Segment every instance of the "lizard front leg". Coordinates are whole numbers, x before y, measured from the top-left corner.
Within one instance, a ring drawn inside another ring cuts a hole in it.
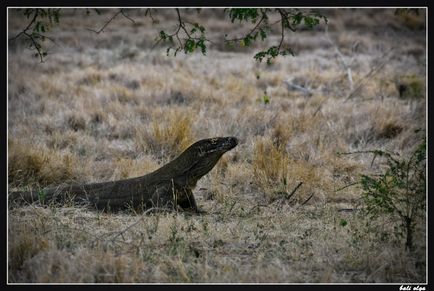
[[[182,209],[187,210],[192,210],[197,213],[206,213],[206,212],[198,208],[193,194],[191,189],[183,189],[182,195],[178,195],[183,198],[182,199],[178,199],[178,204]]]

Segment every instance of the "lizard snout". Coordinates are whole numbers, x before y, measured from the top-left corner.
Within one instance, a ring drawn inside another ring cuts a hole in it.
[[[230,150],[231,149],[238,145],[238,139],[235,137],[228,137],[228,142]]]

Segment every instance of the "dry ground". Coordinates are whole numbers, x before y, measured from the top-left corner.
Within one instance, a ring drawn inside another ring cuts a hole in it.
[[[325,36],[323,24],[313,31],[303,30],[286,38],[298,56],[278,59],[269,66],[255,63],[253,56],[255,49],[230,49],[218,44],[211,46],[207,55],[166,57],[164,47],[153,47],[153,40],[162,27],[168,30],[175,25],[173,12],[160,11],[160,24],[153,24],[142,12],[130,14],[136,24],[123,17],[117,18],[98,36],[87,28],[99,29],[114,11],[86,17],[82,10],[62,16],[58,27],[49,32],[58,44],[49,44],[49,55],[44,63],[39,63],[19,40],[9,43],[8,76],[8,167],[9,189],[112,180],[143,175],[163,165],[195,140],[217,136],[237,136],[241,143],[225,156],[209,174],[200,180],[195,192],[199,205],[209,213],[197,217],[180,213],[141,214],[128,211],[114,214],[102,213],[69,205],[60,208],[30,205],[8,210],[8,282],[372,282],[422,282],[426,281],[425,220],[418,224],[415,252],[405,252],[402,239],[393,236],[393,223],[385,218],[371,223],[362,213],[361,190],[357,186],[336,190],[356,181],[361,173],[375,173],[378,169],[369,155],[338,156],[337,152],[383,149],[406,155],[417,143],[413,130],[425,127],[426,101],[425,91],[426,49],[425,14],[396,16],[393,9],[341,9],[323,11],[329,18],[329,41]],[[199,16],[193,11],[183,12],[188,19],[202,21],[214,41],[226,33],[235,34],[249,30],[250,25],[229,25],[222,12],[205,10]],[[9,35],[15,35],[25,26],[26,20],[9,10]],[[350,64],[356,93],[346,102],[352,88],[336,47]],[[312,95],[288,88],[286,81],[312,89]],[[279,193],[292,191],[299,182],[304,182],[288,202]],[[278,38],[277,30],[271,37],[270,44]],[[398,92],[399,85],[407,86],[406,92]],[[264,103],[264,95],[269,97],[270,103]]]

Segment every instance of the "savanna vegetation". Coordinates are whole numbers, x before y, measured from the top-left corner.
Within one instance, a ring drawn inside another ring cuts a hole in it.
[[[126,9],[99,32],[117,10],[104,8],[86,15],[85,10],[64,9],[47,31],[37,30],[46,37],[42,51],[29,46],[29,38],[22,35],[8,42],[8,191],[68,184],[109,181],[144,175],[166,163],[195,141],[213,136],[235,136],[241,141],[236,148],[225,154],[213,170],[199,181],[194,194],[199,205],[208,214],[194,215],[181,212],[139,213],[131,210],[115,213],[100,212],[71,204],[62,206],[31,204],[8,209],[8,282],[166,282],[240,282],[317,283],[426,282],[426,152],[426,17],[424,9],[396,13],[396,9],[320,9],[319,23],[300,22],[295,33],[288,28],[285,38],[281,38],[280,13],[270,16],[269,23],[273,23],[262,41],[259,29],[256,41],[241,39],[228,46],[224,37],[236,39],[249,33],[261,19],[232,22],[229,14],[222,9],[159,9],[154,11]],[[179,28],[178,11],[199,37],[184,55],[186,43],[167,51],[169,36]],[[22,11],[8,9],[8,38],[19,35],[30,21]],[[207,41],[201,42],[201,28],[205,28]],[[281,39],[283,46],[269,52]],[[202,43],[206,43],[206,55],[202,55]]]

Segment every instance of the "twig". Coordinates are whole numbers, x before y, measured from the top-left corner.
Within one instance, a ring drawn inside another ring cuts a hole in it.
[[[303,183],[304,182],[299,182],[299,183],[286,198],[288,200],[291,198]]]
[[[384,154],[389,155],[395,155],[399,156],[399,153],[397,153],[387,150],[383,151],[373,150],[364,150],[366,151],[362,151],[346,152],[339,152],[336,154],[340,155],[344,155],[361,154],[370,153],[378,155]]]
[[[181,30],[186,34],[187,40],[202,40],[213,44],[214,42],[204,37],[204,34],[202,34],[202,37],[196,37],[191,35],[188,31],[186,27],[185,23],[190,24],[192,24],[191,23],[182,19],[179,8],[174,9],[176,10],[178,22],[176,30],[171,34],[166,34],[166,37],[171,38],[175,36],[179,44],[177,48],[175,50],[175,56],[178,51],[185,49],[185,45],[186,41],[184,43],[181,39],[179,35]],[[160,41],[167,39],[165,38],[161,37],[154,43],[153,48],[160,43]]]
[[[283,9],[276,9],[276,11],[278,11],[281,16],[281,20],[280,21],[284,22],[284,20],[287,20],[287,23],[286,24],[289,29],[294,32],[297,31],[294,28],[289,25],[289,23],[288,16],[289,12]],[[284,23],[282,26],[284,27]]]
[[[331,39],[328,32],[328,25],[326,25],[325,28],[325,37],[327,41],[334,47],[336,53],[340,58],[344,67],[347,71],[347,74],[350,85],[350,91],[351,93],[354,89],[351,67],[350,68],[350,63],[348,63],[344,56],[340,51],[337,46]]]
[[[253,28],[252,30],[245,35],[244,36],[244,37],[235,38],[229,39],[225,39],[226,42],[237,41],[243,40],[245,38],[253,34],[260,25],[266,18],[265,13],[258,22]]]
[[[144,215],[145,215],[153,211],[159,210],[163,210],[166,211],[170,209],[166,208],[163,208],[153,207],[149,209],[148,209],[142,213],[140,218],[135,222],[131,224],[122,230],[120,231],[115,231],[103,234],[98,237],[91,242],[91,246],[92,245],[97,241],[100,240],[105,237],[107,237],[114,234],[114,236],[109,240],[114,241],[117,237],[122,236],[127,231],[138,224],[143,220]]]
[[[322,105],[325,103],[326,99],[324,99],[319,105],[313,114],[313,117],[315,117],[318,112],[322,109]]]
[[[34,48],[35,50],[36,48],[37,53],[40,58],[40,62],[43,63],[43,53],[41,49],[41,45],[38,43],[36,41],[32,35],[27,33],[27,32],[22,33],[29,38]],[[31,47],[30,45],[30,49],[32,49]]]
[[[385,63],[386,62],[381,62],[381,63],[376,66],[375,66],[359,81],[357,86],[348,96],[345,100],[344,102],[346,102],[350,99],[353,98],[356,93],[364,86],[366,82],[370,79],[384,67]]]
[[[384,155],[389,159],[395,162],[397,162],[397,161],[394,157],[393,159],[393,155],[398,156],[399,156],[399,153],[395,153],[387,150],[382,151],[380,150],[366,150],[368,151],[364,151],[346,152],[339,152],[336,154],[341,155],[362,154],[369,153],[374,154],[372,161],[370,166],[372,167],[377,156],[382,156]]]
[[[149,16],[154,24],[158,22],[159,21],[157,21],[153,18],[151,8],[147,8],[145,11],[145,16],[147,16],[149,12]]]
[[[258,204],[254,206],[246,213],[249,214],[253,212],[253,209],[254,211],[257,207],[259,209],[261,207],[269,207],[269,205],[262,204]]]
[[[124,9],[121,9],[115,13],[98,31],[88,28],[86,29],[95,33],[100,34],[119,14],[123,14],[122,15],[133,23],[135,24],[135,21],[130,17],[126,14],[125,15]]]
[[[24,29],[14,37],[8,40],[11,41],[12,41],[16,39],[23,34],[26,34],[27,31],[36,20],[36,19],[38,15],[38,9],[36,9],[35,14],[33,18],[30,22],[25,29]]]
[[[362,209],[354,208],[343,208],[339,209],[336,211],[341,212],[348,212],[359,211]]]
[[[350,99],[364,86],[366,82],[378,73],[385,65],[387,61],[386,57],[388,53],[392,51],[395,48],[391,48],[391,49],[387,51],[379,58],[380,62],[375,66],[359,81],[357,86],[356,87],[348,96],[344,102],[346,102]]]
[[[114,20],[114,18],[116,18],[121,12],[122,14],[122,9],[121,9],[113,15],[103,26],[100,30],[97,31],[89,28],[87,28],[88,30],[96,33],[99,34],[104,30],[106,26]]]
[[[132,18],[125,14],[125,13],[123,9],[121,9],[121,14],[126,18],[129,20],[134,24],[136,23]]]
[[[334,191],[337,192],[347,188],[357,184],[359,184],[359,182],[356,182],[349,184],[342,187]]]
[[[281,54],[281,49],[284,41],[285,35],[285,27],[292,31],[295,31],[295,29],[290,26],[288,18],[288,12],[283,9],[276,9],[276,11],[280,14],[281,20],[281,32],[279,44],[278,44],[276,53],[277,55]]]
[[[188,38],[190,38],[190,35],[186,29],[185,26],[184,22],[182,20],[180,13],[179,8],[176,8],[177,16],[178,16],[179,26],[177,31],[178,33],[181,28],[184,32],[185,32]]]
[[[305,205],[314,195],[314,193],[312,193],[306,201],[301,204],[301,206]]]
[[[19,33],[15,36],[9,39],[9,41],[13,41],[23,35],[27,37],[30,41],[31,42],[30,49],[32,49],[32,45],[35,48],[40,59],[40,62],[42,63],[44,62],[43,57],[44,57],[44,53],[40,44],[35,40],[35,36],[46,38],[53,42],[53,43],[57,45],[53,39],[44,35],[41,34],[34,31],[30,34],[27,32],[35,22],[39,14],[39,10],[35,8],[35,14],[32,19],[26,27]]]

